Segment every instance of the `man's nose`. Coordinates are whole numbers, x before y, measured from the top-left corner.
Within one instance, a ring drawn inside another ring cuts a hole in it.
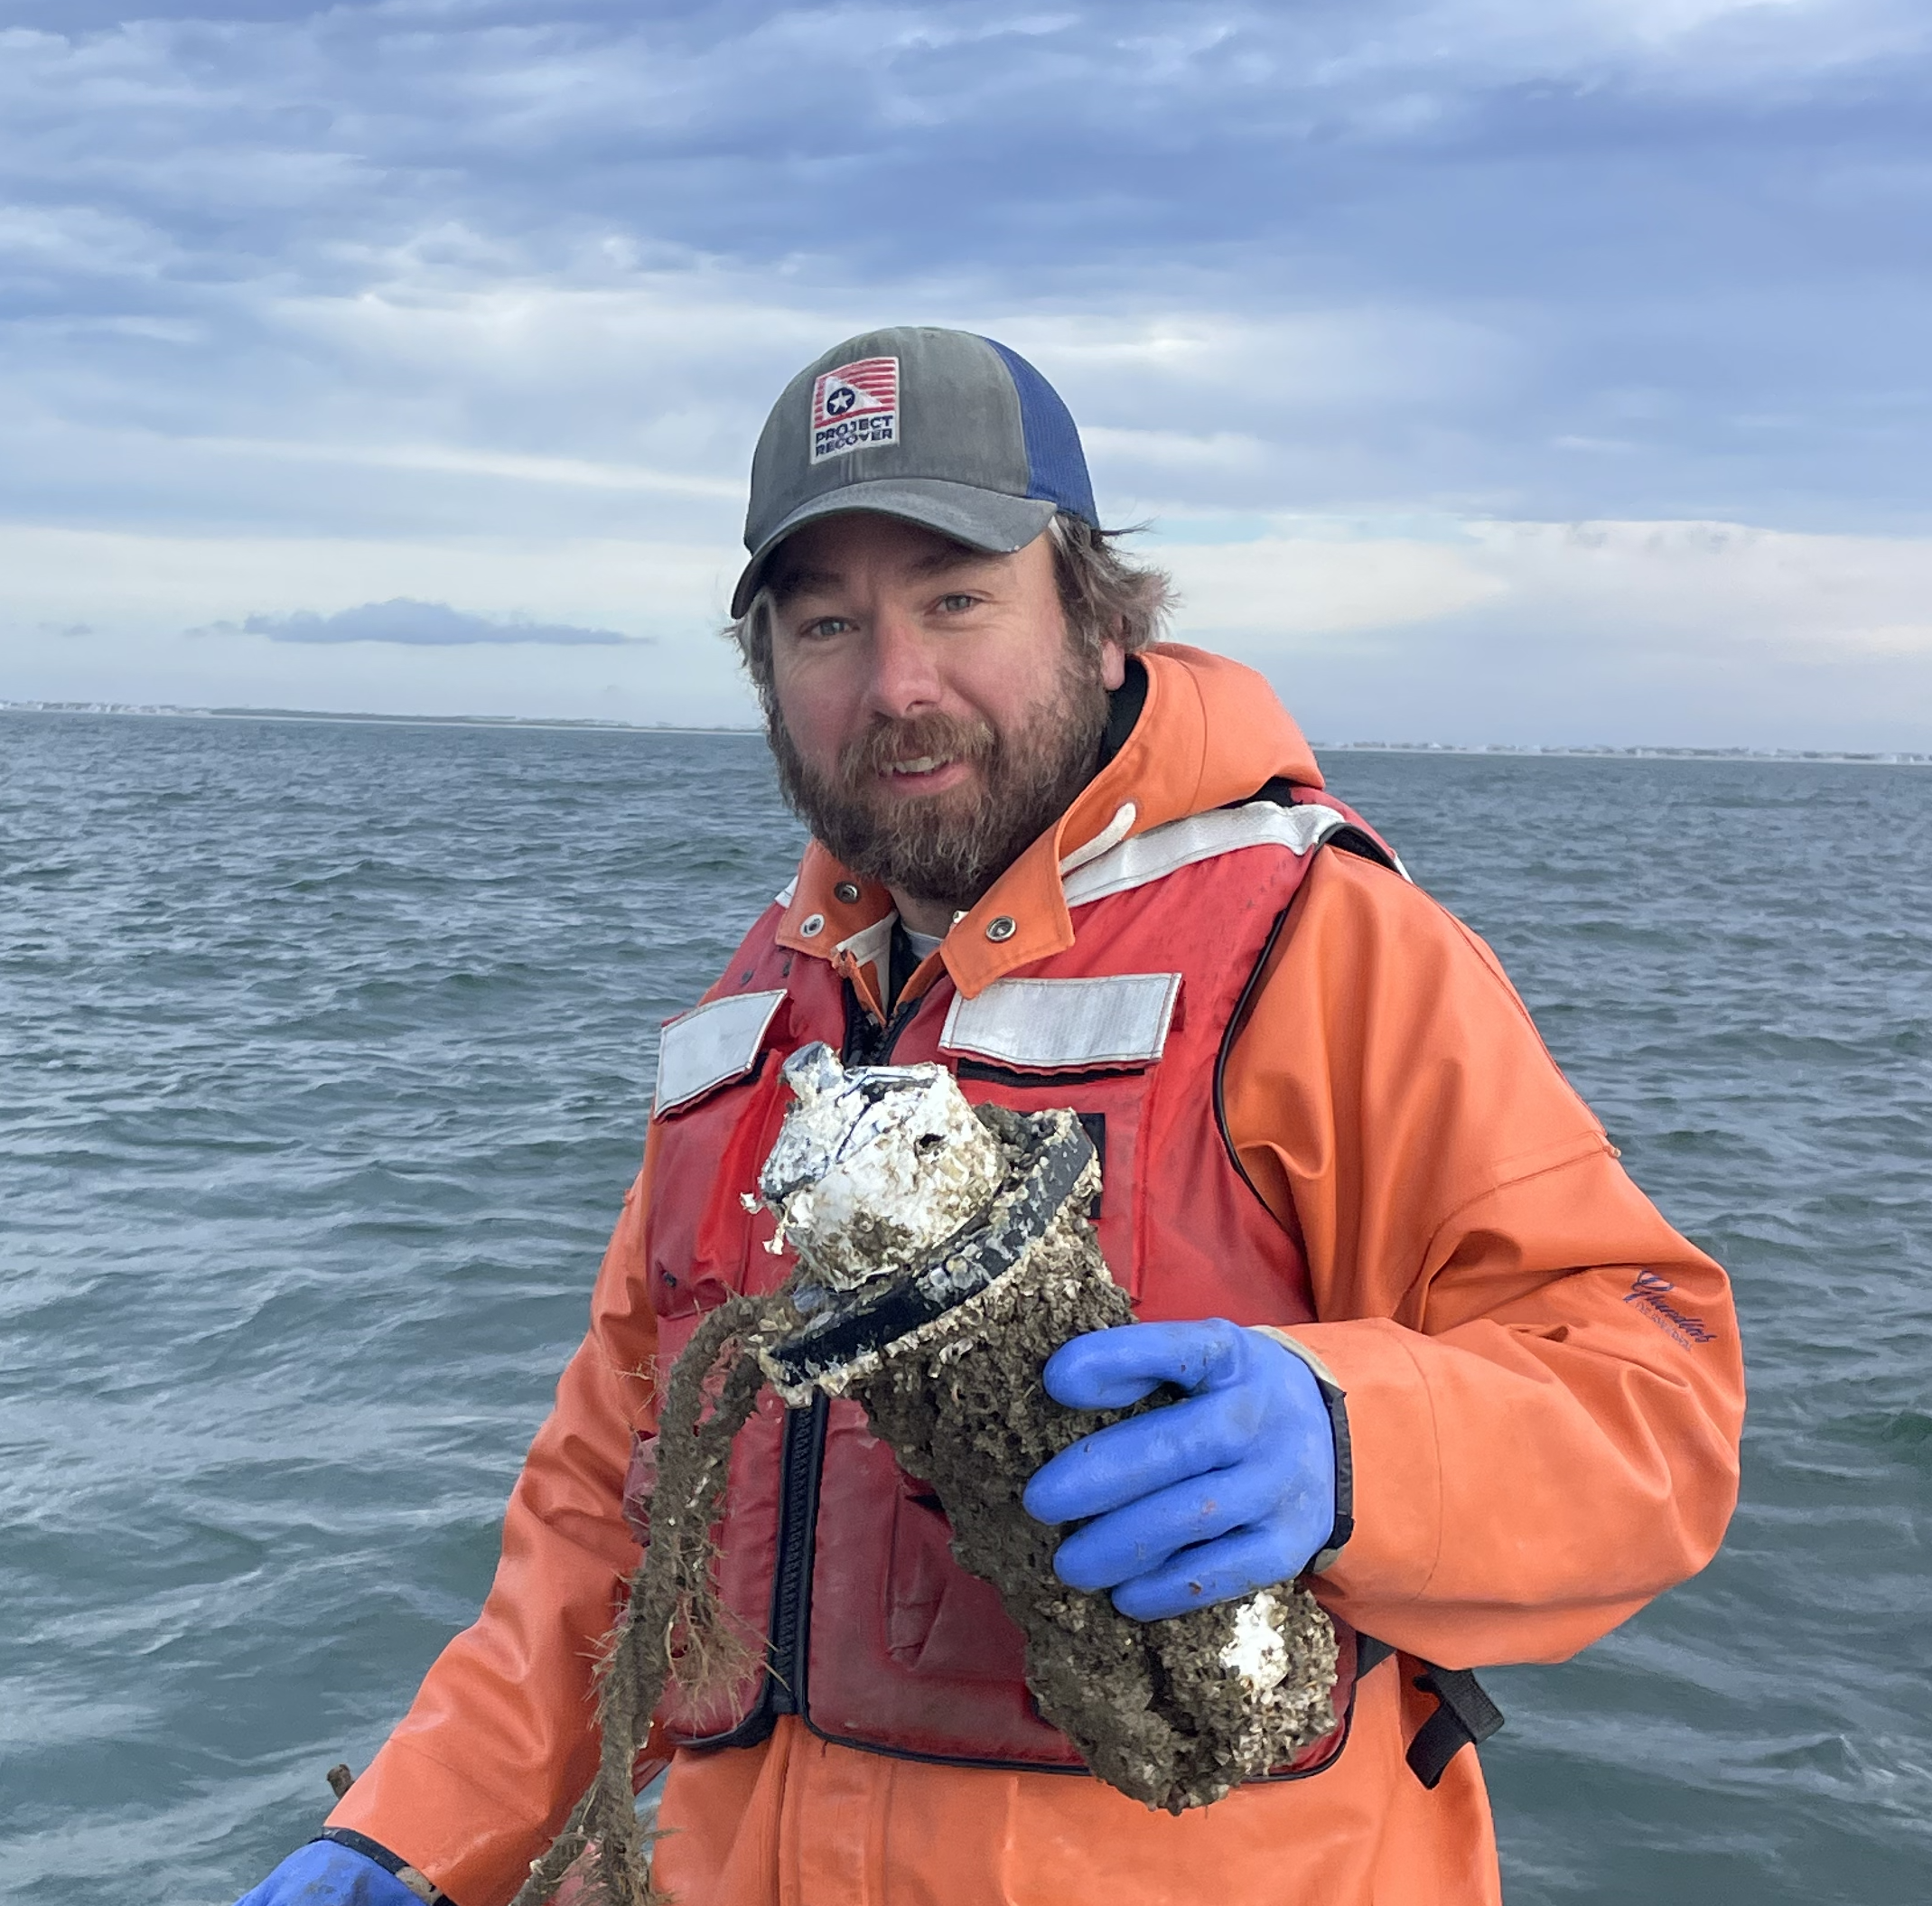
[[[934,706],[940,699],[941,688],[931,643],[910,616],[888,607],[874,616],[867,697],[873,713],[899,720]]]

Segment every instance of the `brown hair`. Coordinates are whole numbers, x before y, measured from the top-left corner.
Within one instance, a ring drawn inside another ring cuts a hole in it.
[[[1076,643],[1089,655],[1097,652],[1103,640],[1112,638],[1130,654],[1160,640],[1175,599],[1168,575],[1154,566],[1129,559],[1113,546],[1134,529],[1103,530],[1064,510],[1054,515],[1047,528],[1052,543],[1059,594],[1068,627]],[[723,632],[733,640],[767,713],[770,713],[772,591],[761,585],[744,615],[729,622]]]

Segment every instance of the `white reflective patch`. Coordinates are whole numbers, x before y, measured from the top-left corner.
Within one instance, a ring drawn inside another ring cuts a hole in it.
[[[779,989],[726,996],[695,1008],[666,1025],[661,1033],[654,1114],[666,1114],[727,1080],[748,1072],[756,1062],[767,1029],[787,994]]]
[[[775,897],[773,903],[782,908],[789,908],[796,894],[798,882],[796,875]]]
[[[1349,822],[1334,809],[1317,805],[1284,807],[1270,802],[1252,802],[1237,808],[1209,810],[1160,827],[1124,842],[1066,878],[1063,891],[1069,909],[1161,879],[1186,865],[1255,846],[1276,845],[1303,855]]]
[[[955,997],[939,1039],[942,1052],[976,1056],[1023,1070],[1058,1070],[1111,1064],[1149,1063],[1162,1057],[1182,977],[1172,972],[1060,979],[1008,979],[993,982],[975,998]]]

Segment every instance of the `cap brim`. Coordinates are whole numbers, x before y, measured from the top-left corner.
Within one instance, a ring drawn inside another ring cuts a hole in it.
[[[1013,553],[1033,541],[1046,528],[1059,507],[1053,502],[934,479],[901,478],[851,484],[810,500],[786,517],[753,552],[734,589],[731,614],[743,616],[761,581],[765,563],[781,543],[807,523],[835,515],[855,512],[882,514],[919,525],[991,555]]]

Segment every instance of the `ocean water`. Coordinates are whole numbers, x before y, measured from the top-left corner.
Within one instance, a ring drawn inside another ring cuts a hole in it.
[[[800,841],[752,738],[0,714],[0,1901],[221,1906],[320,1823],[331,1763],[365,1764],[440,1645],[471,1617],[491,1572],[500,1506],[581,1325],[590,1280],[644,1133],[658,1021],[693,1000],[789,870]],[[1754,1386],[1742,1507],[1714,1566],[1570,1665],[1489,1676],[1510,1724],[1485,1751],[1512,1902],[1901,1903],[1932,1899],[1932,772],[1910,768],[1337,754],[1330,780],[1395,836],[1418,878],[1489,938],[1641,1184],[1737,1277]]]

